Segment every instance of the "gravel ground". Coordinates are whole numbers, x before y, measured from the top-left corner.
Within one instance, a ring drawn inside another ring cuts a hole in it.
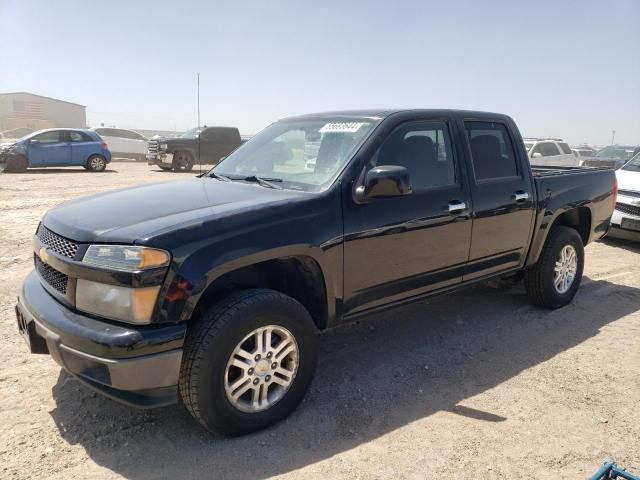
[[[163,173],[142,164],[115,163],[102,175],[66,168],[0,175],[0,408],[0,478],[95,478],[297,478],[442,478],[466,476],[480,478],[586,478],[606,459],[612,459],[640,474],[640,251],[639,245],[610,240],[588,246],[584,282],[572,305],[552,312],[530,306],[521,287],[502,293],[483,287],[413,305],[324,333],[316,380],[302,405],[289,419],[268,430],[242,438],[226,439],[210,435],[196,425],[181,406],[145,411],[131,409],[99,396],[65,373],[47,356],[29,355],[16,329],[13,307],[22,280],[32,267],[30,239],[44,211],[62,201],[84,194],[145,182],[174,180],[186,174]]]

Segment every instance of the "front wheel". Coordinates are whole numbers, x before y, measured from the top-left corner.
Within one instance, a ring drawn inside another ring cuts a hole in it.
[[[188,172],[192,170],[194,163],[194,161],[192,156],[189,152],[179,151],[174,154],[173,169],[177,172]]]
[[[564,226],[555,226],[550,233],[538,262],[525,273],[525,286],[529,297],[532,302],[538,305],[553,309],[559,308],[566,305],[572,301],[580,285],[584,266],[584,249],[582,239],[575,229]]]
[[[180,379],[180,391],[182,400],[195,419],[207,429],[226,435],[244,434],[267,427],[288,416],[301,401],[312,380],[317,356],[317,332],[311,317],[304,307],[294,299],[276,291],[264,289],[253,289],[235,293],[219,302],[190,329],[186,339]]]
[[[88,158],[85,168],[90,171],[95,172],[100,172],[106,170],[106,162],[105,158],[100,155],[93,155]]]
[[[11,157],[7,160],[6,167],[6,171],[16,173],[25,172],[28,167],[28,162],[26,158],[21,155]]]

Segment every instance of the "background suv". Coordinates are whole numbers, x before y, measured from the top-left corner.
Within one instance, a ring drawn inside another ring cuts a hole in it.
[[[549,139],[525,138],[524,142],[531,164],[535,166],[579,166],[579,161],[574,154],[568,144],[560,139]]]
[[[137,161],[145,161],[147,150],[147,139],[142,135],[134,131],[125,129],[101,127],[94,127],[92,130],[102,137],[109,146],[114,158],[126,158],[133,159]]]

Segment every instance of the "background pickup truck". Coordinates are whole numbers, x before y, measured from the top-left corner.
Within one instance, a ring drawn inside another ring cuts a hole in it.
[[[230,153],[243,143],[238,129],[233,127],[206,127],[190,129],[179,138],[158,138],[148,141],[147,161],[149,165],[156,165],[165,170],[184,171],[191,171],[195,163],[208,164],[216,164],[224,157]]]
[[[300,402],[311,381],[316,361],[318,331],[369,313],[493,279],[522,277],[532,303],[558,309],[572,300],[580,284],[584,262],[583,246],[607,234],[616,196],[615,173],[609,169],[531,167],[515,122],[505,115],[477,112],[441,110],[368,111],[319,114],[290,118],[272,124],[203,176],[167,183],[149,184],[68,201],[47,212],[33,237],[35,269],[26,279],[16,308],[18,327],[33,353],[47,353],[86,384],[115,399],[137,406],[159,406],[180,400],[204,427],[226,434],[240,434],[268,426],[289,414]],[[314,162],[304,156],[316,151]]]

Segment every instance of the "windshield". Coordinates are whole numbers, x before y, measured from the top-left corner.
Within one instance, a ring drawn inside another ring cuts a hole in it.
[[[613,146],[609,147],[606,147],[598,152],[595,156],[598,158],[614,158],[619,159],[626,160],[630,159],[633,153],[634,147],[622,147]]]
[[[202,131],[204,127],[201,128],[195,127],[188,130],[181,135],[180,138],[193,138],[197,136]]]
[[[317,191],[334,179],[379,120],[367,119],[348,119],[342,118],[314,118],[276,122],[265,129],[229,156],[211,171],[215,174],[233,178],[253,176],[278,181],[281,187],[309,191]]]
[[[640,153],[638,153],[628,162],[620,169],[623,170],[636,172],[640,172]]]

